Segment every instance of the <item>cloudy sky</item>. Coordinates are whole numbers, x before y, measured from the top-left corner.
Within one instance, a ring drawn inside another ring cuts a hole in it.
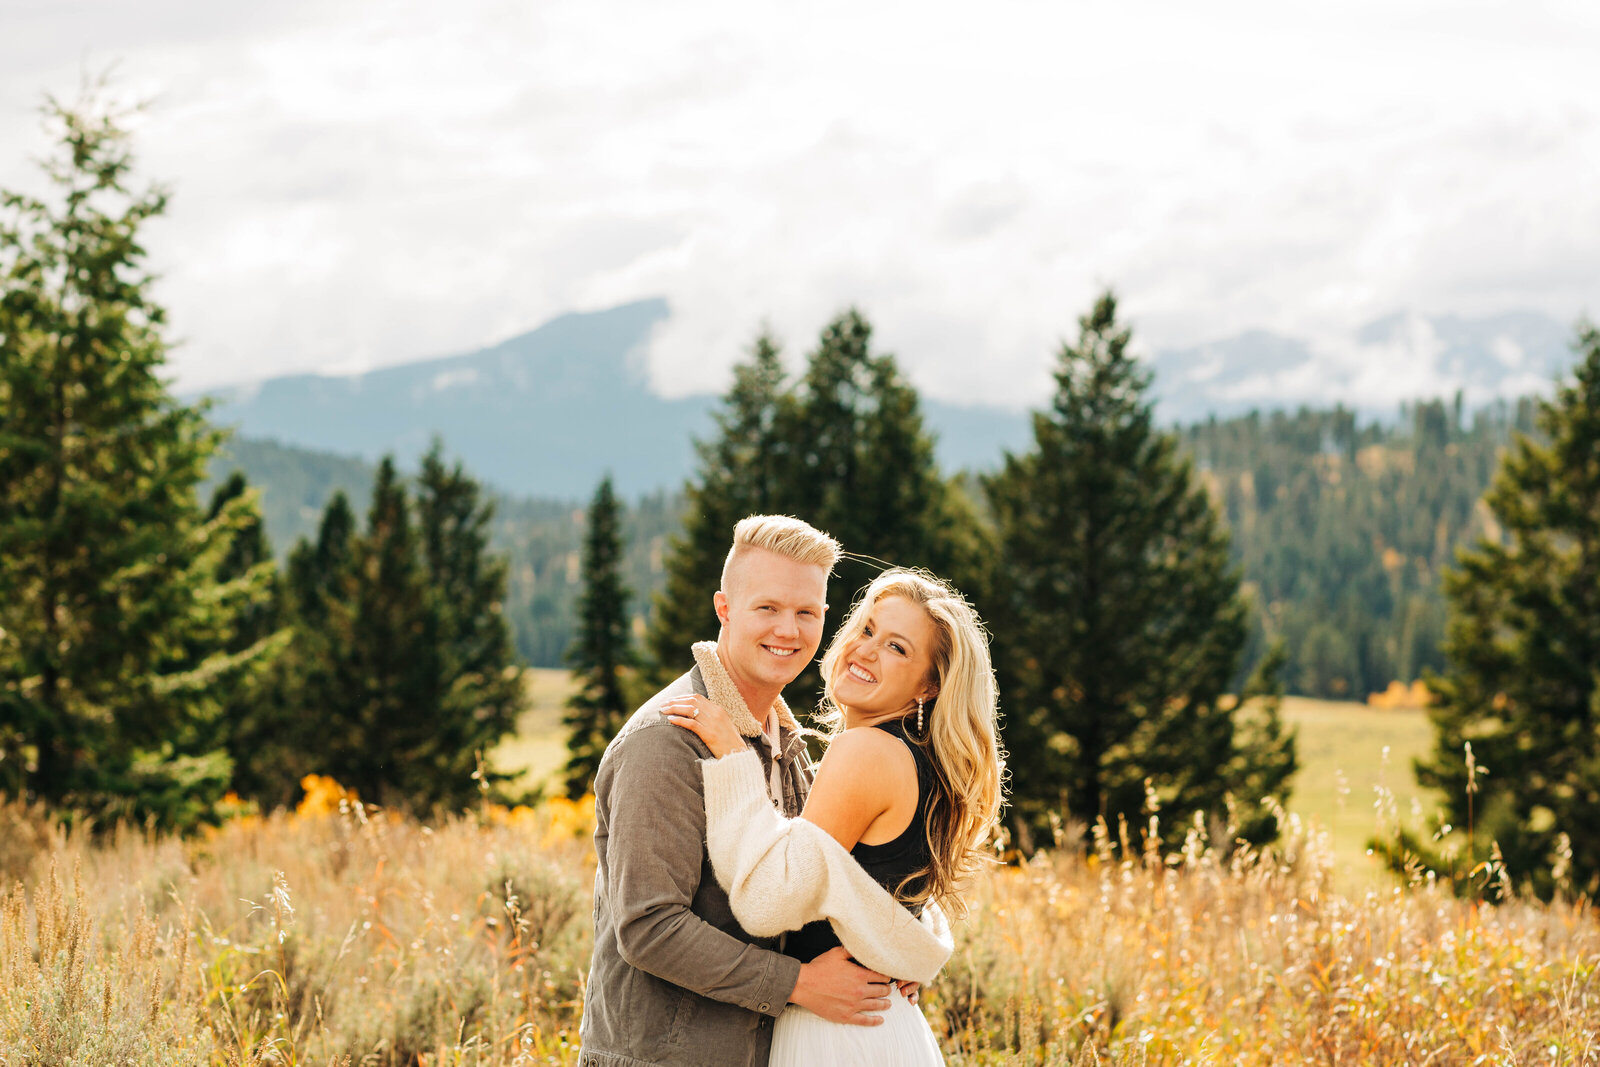
[[[666,392],[717,389],[763,322],[800,351],[835,310],[859,304],[920,387],[936,397],[1022,405],[1046,394],[1051,352],[1103,285],[1115,286],[1146,348],[1193,345],[1260,327],[1335,347],[1364,321],[1397,311],[1475,315],[1529,308],[1566,320],[1600,312],[1600,9],[1589,0],[1508,4],[1454,0],[999,2],[981,4],[466,0],[279,0],[258,4],[110,0],[0,0],[0,187],[36,190],[42,94],[74,98],[83,73],[116,64],[116,92],[151,101],[136,127],[142,174],[170,183],[175,199],[148,241],[179,346],[172,367],[182,389],[303,370],[345,371],[469,350],[528,329],[559,313],[661,294],[675,311],[647,357]]]

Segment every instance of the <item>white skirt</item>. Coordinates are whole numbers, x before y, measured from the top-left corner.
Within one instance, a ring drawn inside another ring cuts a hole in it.
[[[920,1009],[910,1003],[894,987],[882,1025],[862,1026],[830,1022],[802,1007],[791,1004],[779,1015],[775,1026],[769,1067],[928,1067],[945,1063],[938,1043]]]

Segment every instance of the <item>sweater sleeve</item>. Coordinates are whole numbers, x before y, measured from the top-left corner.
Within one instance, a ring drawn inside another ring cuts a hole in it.
[[[623,739],[605,772],[611,810],[605,892],[615,911],[615,933],[619,954],[629,965],[707,997],[773,1016],[780,1014],[798,980],[799,962],[780,953],[747,943],[707,923],[691,909],[702,874],[704,816],[696,741],[687,731],[666,725],[636,731]]]
[[[734,914],[744,928],[756,936],[771,936],[826,917],[851,955],[865,966],[895,978],[930,982],[953,951],[953,942],[938,910],[923,924],[869,875],[842,846],[825,831],[803,819],[786,819],[774,810],[763,788],[760,765],[754,753],[747,750],[721,759],[700,761],[704,776],[708,850],[719,883],[728,893]]]

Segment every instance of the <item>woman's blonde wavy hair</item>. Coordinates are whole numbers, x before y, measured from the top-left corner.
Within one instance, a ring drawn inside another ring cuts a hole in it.
[[[991,859],[985,847],[995,827],[1002,798],[1003,758],[997,736],[997,690],[989,654],[988,637],[973,607],[951,585],[924,571],[898,568],[884,571],[860,595],[823,657],[824,697],[818,718],[833,737],[844,730],[845,712],[833,694],[833,678],[847,646],[863,632],[869,610],[882,598],[896,595],[922,607],[933,621],[936,634],[930,678],[938,692],[924,706],[926,728],[922,735],[907,731],[915,742],[930,748],[937,785],[927,807],[927,834],[932,867],[913,874],[907,883],[926,873],[927,885],[921,893],[900,898],[911,904],[933,898],[951,916],[967,913],[961,896],[975,874]]]

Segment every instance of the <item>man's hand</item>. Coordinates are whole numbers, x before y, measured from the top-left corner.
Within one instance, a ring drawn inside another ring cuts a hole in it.
[[[881,1013],[889,1007],[889,993],[892,982],[888,977],[853,963],[844,947],[838,946],[803,965],[790,1002],[797,1004],[830,1021],[865,1026],[881,1025],[884,1021]]]
[[[895,982],[904,998],[913,1006],[919,1004],[920,983],[910,980],[900,980]]]

